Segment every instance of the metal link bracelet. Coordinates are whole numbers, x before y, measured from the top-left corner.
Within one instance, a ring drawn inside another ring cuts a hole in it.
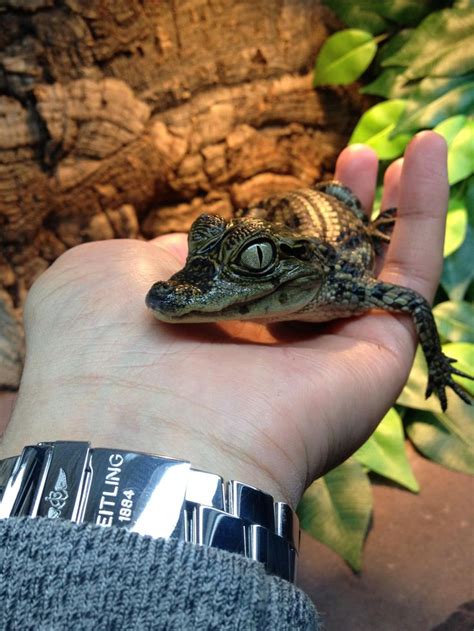
[[[190,462],[149,454],[104,448],[92,448],[88,442],[56,441],[25,447],[21,455],[0,461],[0,519],[16,516],[59,518],[78,523],[86,522],[106,527],[115,526],[153,537],[173,537],[197,544],[220,548],[263,563],[268,572],[294,583],[300,535],[297,516],[286,503],[274,501],[271,495],[235,480],[225,482],[220,476],[191,468]]]

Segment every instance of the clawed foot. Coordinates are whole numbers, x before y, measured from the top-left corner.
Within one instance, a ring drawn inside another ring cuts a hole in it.
[[[390,208],[381,212],[369,226],[369,231],[376,247],[383,243],[389,243],[390,241],[391,234],[393,230],[396,218],[397,210],[396,208]]]
[[[469,379],[474,380],[474,377],[463,372],[457,369],[452,366],[457,360],[448,357],[441,353],[436,359],[431,362],[429,366],[429,375],[428,386],[425,395],[427,399],[434,391],[436,393],[440,401],[443,412],[447,409],[446,387],[450,387],[463,401],[470,405],[473,404],[470,395],[457,383],[452,378],[453,374]]]

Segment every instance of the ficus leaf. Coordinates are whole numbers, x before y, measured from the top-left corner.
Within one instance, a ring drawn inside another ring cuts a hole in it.
[[[327,39],[323,45],[317,58],[314,72],[313,83],[315,87],[321,85],[345,85],[353,82],[367,69],[376,53],[377,45],[371,34],[365,31],[354,29],[348,29],[334,34]]]
[[[406,428],[408,436],[418,450],[428,458],[450,469],[474,475],[474,450],[472,442],[467,442],[455,433],[451,432],[434,414],[424,411],[410,411]]]
[[[368,3],[385,18],[394,22],[401,26],[417,26],[425,16],[433,10],[433,0],[427,0],[360,0],[357,2],[353,2],[353,4]],[[440,6],[438,1],[435,6]]]
[[[466,74],[474,69],[474,57],[470,52],[472,44],[472,34],[474,30],[474,13],[469,9],[451,9],[430,13],[413,32],[403,47],[383,61],[383,66],[402,66],[406,67],[405,76],[407,81],[418,79],[428,76],[435,77],[442,77]]]
[[[466,9],[467,8],[474,8],[474,0],[455,0],[453,6],[456,8]]]
[[[462,300],[468,287],[474,276],[474,270],[472,253],[474,252],[474,230],[472,226],[468,224],[464,241],[460,247],[444,260],[444,264],[441,279],[441,284],[451,300]]]
[[[436,125],[435,131],[440,134],[444,137],[449,147],[459,132],[464,126],[468,118],[462,115],[451,117],[445,120],[437,126]]]
[[[406,385],[399,397],[397,403],[410,408],[432,412],[440,422],[453,433],[457,434],[467,445],[474,441],[474,407],[467,404],[455,393],[450,388],[446,388],[448,403],[447,411],[442,413],[438,398],[434,394],[429,398],[425,400],[425,394],[427,382],[427,373],[426,362],[420,347],[418,348],[413,366]],[[473,369],[465,365],[465,360],[454,343],[442,346],[446,355],[460,361],[455,366],[471,375]],[[473,383],[468,380],[454,377],[464,388],[466,383]]]
[[[458,362],[454,366],[459,370],[467,374],[474,375],[474,344],[466,342],[451,342],[443,345],[443,351],[447,356],[455,358]],[[474,381],[455,375],[452,378],[462,385],[464,389],[474,397]]]
[[[379,96],[389,99],[394,86],[401,73],[400,67],[386,68],[376,79],[369,84],[361,88],[360,92],[364,94],[369,94]]]
[[[452,142],[448,156],[448,171],[450,183],[453,184],[465,179],[474,173],[474,120],[470,118],[459,132]]]
[[[446,339],[453,342],[467,342],[474,343],[474,305],[464,301],[446,301],[435,306],[433,310],[439,333]]]
[[[373,472],[392,480],[414,492],[419,492],[419,486],[414,476],[406,454],[405,445],[405,440],[402,422],[396,410],[391,408],[372,435],[366,442],[354,455],[356,460]]]
[[[410,38],[414,30],[407,28],[395,33],[380,45],[380,47],[377,53],[376,62],[377,64],[381,64],[386,59],[393,56],[396,53],[403,47]],[[404,67],[399,66],[403,71]]]
[[[442,135],[445,139],[448,145],[448,177],[451,185],[467,178],[474,172],[474,121],[466,116],[462,115],[458,115],[447,119],[435,127],[433,130]]]
[[[390,0],[357,0],[324,0],[325,4],[330,7],[346,26],[368,30],[373,33],[380,33],[394,27],[395,24],[401,26],[416,26],[424,16],[432,10],[433,6],[432,0]]]
[[[377,153],[380,159],[392,159],[397,157],[402,154],[411,136],[406,134],[401,134],[392,138],[390,137],[404,111],[405,103],[403,100],[390,100],[375,105],[364,113],[358,123],[349,141],[349,144],[362,143],[372,147]]]
[[[394,134],[405,133],[413,133],[421,129],[431,129],[446,118],[459,114],[467,114],[474,109],[474,81],[466,81],[458,77],[450,79],[426,79],[421,81],[416,91],[407,100],[406,108],[393,132]]]
[[[313,483],[306,491],[298,507],[298,513],[302,527],[314,537],[332,549],[346,560],[354,570],[360,571],[362,563],[362,550],[368,527],[372,508],[372,494],[369,480],[361,465],[354,460],[350,459]]]
[[[472,175],[466,181],[459,184],[460,191],[464,192],[464,198],[467,211],[468,215],[468,222],[470,226],[474,228],[474,175]]]
[[[401,73],[393,87],[391,94],[392,98],[401,98],[424,105],[426,105],[453,90],[466,84],[474,81],[474,72],[467,75],[450,77],[432,77],[428,76],[419,80],[407,82],[404,73]]]
[[[455,197],[450,199],[448,209],[443,255],[446,257],[450,255],[458,249],[463,243],[466,236],[468,224],[467,212],[462,199],[461,199]]]
[[[375,10],[372,2],[365,0],[357,2],[353,2],[353,0],[324,0],[325,4],[332,9],[332,10],[346,26],[353,28],[365,30],[375,34],[383,33],[388,26],[386,20],[381,16],[379,11]]]

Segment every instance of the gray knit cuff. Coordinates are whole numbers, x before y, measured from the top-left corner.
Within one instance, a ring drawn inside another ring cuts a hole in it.
[[[309,598],[300,590],[288,582],[267,574],[261,564],[238,555],[175,540],[152,539],[116,528],[106,528],[45,519],[11,518],[0,522],[0,629],[168,629],[172,630],[193,629],[259,629],[280,630],[317,629],[317,614]]]

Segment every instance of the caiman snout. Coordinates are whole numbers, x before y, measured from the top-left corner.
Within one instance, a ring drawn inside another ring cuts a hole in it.
[[[169,280],[156,282],[149,291],[146,297],[146,304],[155,314],[158,318],[166,321],[175,320],[179,321],[181,317],[197,309],[199,310],[209,308],[207,297],[215,287],[216,267],[212,261],[204,257],[197,256],[186,262],[185,268],[172,276]]]
[[[154,284],[149,291],[146,297],[146,306],[156,312],[165,315],[178,315],[189,308],[192,299],[196,297],[196,288],[191,285],[170,281],[159,281]]]

